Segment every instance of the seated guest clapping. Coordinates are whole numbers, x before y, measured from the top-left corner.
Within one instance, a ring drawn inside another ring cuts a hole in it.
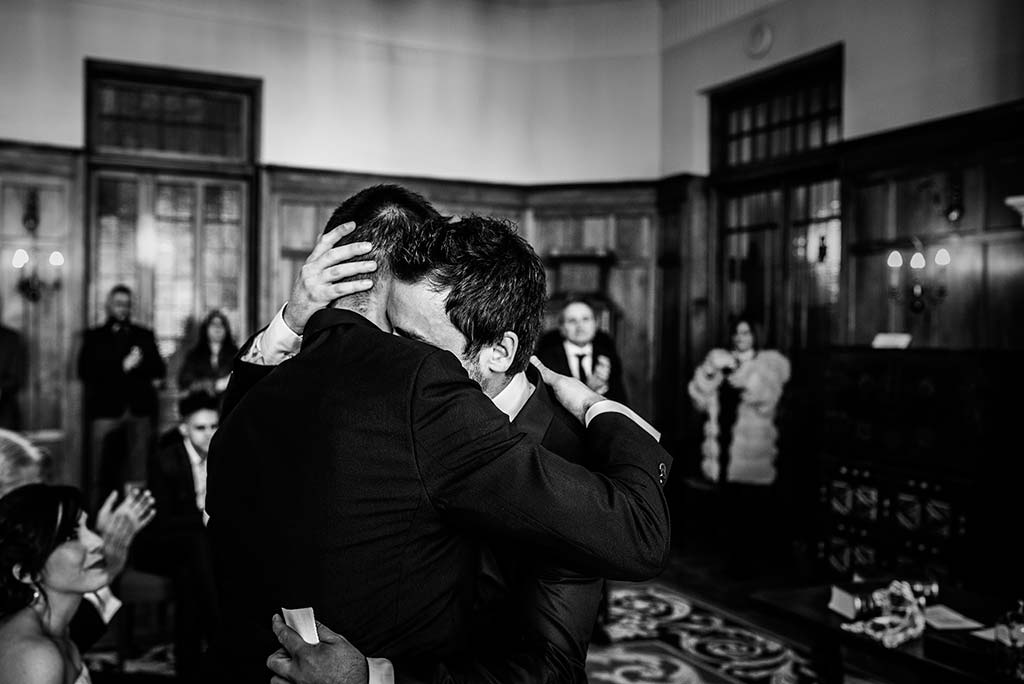
[[[133,490],[115,507],[117,492],[111,492],[96,516],[96,528],[103,540],[107,571],[113,579],[124,569],[130,547],[137,534],[150,523],[154,516],[153,498],[148,490]],[[50,467],[48,456],[19,433],[0,429],[0,498],[26,485],[39,484],[48,480]],[[71,636],[77,646],[84,651],[99,639],[121,604],[107,586],[85,595],[85,599],[71,624]]]
[[[86,593],[94,592],[108,585],[111,577],[103,551],[103,539],[88,528],[80,492],[72,487],[31,484],[19,488],[0,499],[0,684],[45,684],[70,682],[88,684],[89,674],[70,635],[70,623]]]

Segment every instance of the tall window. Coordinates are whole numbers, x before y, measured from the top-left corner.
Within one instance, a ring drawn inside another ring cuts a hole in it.
[[[841,137],[842,54],[837,49],[712,92],[712,180],[719,199],[721,296],[720,323],[723,329],[728,318],[743,315],[764,326],[770,344],[785,348],[822,346],[836,341],[842,244],[840,187],[834,145]]]
[[[136,292],[135,317],[155,330],[161,354],[168,360],[171,382],[184,351],[195,339],[195,324],[214,308],[225,312],[237,336],[245,333],[248,322],[250,199],[256,160],[255,135],[260,82],[247,79],[138,67],[89,60],[86,66],[88,89],[87,123],[90,166],[91,258],[90,297],[92,321],[101,320],[106,293],[115,283],[126,283]]]

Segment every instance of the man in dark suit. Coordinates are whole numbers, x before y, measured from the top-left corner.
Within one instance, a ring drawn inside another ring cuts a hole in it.
[[[27,375],[27,361],[24,343],[20,335],[14,330],[0,325],[0,428],[18,431],[21,427],[19,393],[26,383]]]
[[[622,376],[621,362],[612,339],[607,333],[598,329],[594,308],[588,301],[575,297],[566,302],[561,311],[559,329],[547,332],[538,344],[536,353],[539,359],[553,371],[579,379],[595,391],[611,400],[628,403]]]
[[[321,618],[354,637],[360,650],[393,659],[414,670],[417,663],[464,651],[479,555],[478,537],[524,543],[592,572],[636,580],[658,573],[668,556],[668,509],[660,489],[671,458],[631,419],[579,383],[562,384],[560,398],[576,419],[587,424],[586,437],[603,472],[599,476],[554,456],[509,427],[508,419],[484,396],[452,354],[390,334],[386,311],[393,283],[386,256],[426,219],[419,202],[396,190],[375,188],[344,203],[328,223],[328,231],[350,218],[360,225],[345,241],[370,239],[383,261],[372,291],[315,314],[304,328],[301,353],[253,381],[246,363],[237,367],[231,384],[249,388],[239,399],[228,386],[224,419],[212,449],[208,503],[219,587],[233,626],[224,632],[222,661],[240,682],[265,678],[264,658],[276,645],[265,621],[281,607],[314,606]]]
[[[166,374],[165,364],[158,351],[153,332],[131,321],[132,305],[132,292],[126,285],[116,285],[109,293],[106,304],[107,320],[103,325],[86,331],[78,361],[78,374],[84,385],[84,408],[90,427],[90,461],[88,488],[92,503],[97,504],[100,493],[132,481],[139,482],[143,480],[158,408],[156,391]]]
[[[390,260],[396,278],[388,317],[397,333],[444,348],[460,358],[469,375],[509,418],[514,430],[528,435],[568,461],[587,465],[583,426],[555,401],[536,368],[529,366],[529,355],[538,337],[545,300],[544,266],[527,242],[515,234],[515,225],[495,219],[470,217],[454,223],[440,219],[406,240]],[[468,652],[436,664],[433,681],[456,682],[585,682],[585,658],[604,582],[536,560],[534,550],[501,544],[485,548],[473,618],[473,639]],[[290,654],[282,650],[268,664],[284,678],[297,666]],[[262,341],[293,353],[299,340],[269,339],[278,328],[268,328]],[[343,679],[332,679],[329,684],[344,684]]]
[[[174,586],[175,616],[175,650],[176,672],[180,680],[192,682],[199,673],[203,639],[210,641],[214,635],[219,617],[218,602],[213,580],[212,557],[204,521],[206,492],[208,449],[219,423],[218,399],[205,391],[195,391],[182,398],[178,404],[180,424],[161,439],[162,446],[148,459],[147,482],[156,502],[157,516],[144,541],[146,545],[140,552],[137,565],[172,578]]]

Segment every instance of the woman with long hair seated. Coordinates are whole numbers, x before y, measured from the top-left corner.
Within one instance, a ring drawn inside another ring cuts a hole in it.
[[[178,376],[178,388],[183,393],[199,389],[205,390],[219,396],[226,388],[235,355],[238,349],[233,337],[228,319],[225,314],[218,310],[213,310],[204,318],[199,327],[199,336],[196,345],[188,351]]]
[[[29,483],[0,498],[0,684],[88,684],[90,679],[88,670],[70,636],[70,623],[85,594],[106,586],[111,580],[104,555],[102,538],[88,528],[80,491],[72,487]]]

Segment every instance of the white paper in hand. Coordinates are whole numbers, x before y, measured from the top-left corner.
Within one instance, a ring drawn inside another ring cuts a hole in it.
[[[313,610],[310,606],[306,608],[292,609],[281,608],[284,620],[287,626],[296,631],[305,642],[312,645],[318,645],[319,641]]]

